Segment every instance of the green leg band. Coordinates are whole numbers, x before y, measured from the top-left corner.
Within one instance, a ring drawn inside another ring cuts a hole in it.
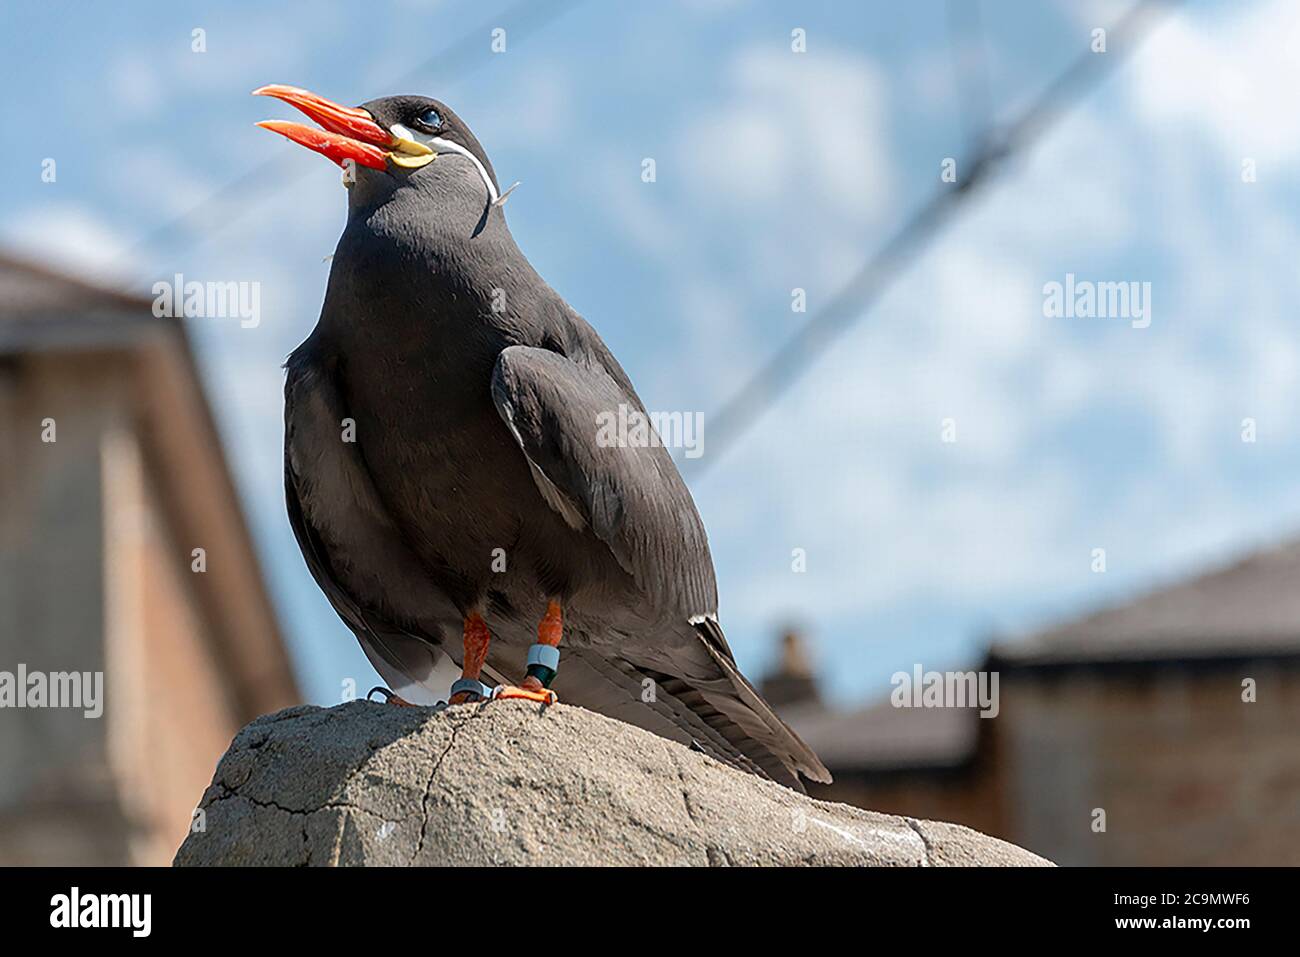
[[[527,669],[527,676],[536,678],[541,683],[543,687],[549,688],[550,685],[557,673],[555,670],[541,664],[530,664]]]

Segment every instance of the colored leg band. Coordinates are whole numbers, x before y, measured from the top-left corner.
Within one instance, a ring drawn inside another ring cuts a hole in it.
[[[481,682],[476,679],[462,677],[454,682],[450,689],[450,694],[453,695],[463,692],[470,692],[482,698],[490,698],[492,694],[491,689]]]
[[[559,649],[555,646],[538,643],[530,646],[527,657],[527,675],[540,681],[543,687],[548,687],[557,674],[560,657]]]

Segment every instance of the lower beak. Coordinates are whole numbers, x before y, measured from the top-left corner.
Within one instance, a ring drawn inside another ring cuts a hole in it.
[[[320,153],[342,167],[350,160],[357,164],[381,170],[386,168],[387,152],[377,146],[355,140],[344,135],[314,128],[295,122],[269,120],[257,122],[258,126],[280,134],[301,145]]]
[[[285,85],[273,84],[256,89],[253,94],[271,96],[289,103],[318,123],[321,129],[286,121],[261,121],[257,125],[282,135],[325,156],[341,167],[349,161],[383,171],[394,152],[433,156],[433,152],[421,144],[400,138],[381,127],[367,111],[358,107],[345,107],[303,89]]]

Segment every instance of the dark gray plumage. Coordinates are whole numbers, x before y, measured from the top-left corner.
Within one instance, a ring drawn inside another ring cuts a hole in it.
[[[539,277],[515,245],[493,193],[499,190],[490,162],[473,135],[445,104],[419,97],[393,97],[363,105],[385,130],[396,124],[463,147],[469,156],[448,147],[422,168],[359,169],[351,189],[347,224],[336,250],[319,324],[286,364],[286,490],[291,523],[314,578],[386,681],[408,700],[432,701],[421,689],[444,654],[460,665],[463,616],[479,611],[493,632],[487,668],[494,678],[517,683],[549,597],[564,607],[563,660],[552,686],[562,700],[610,715],[796,788],[799,774],[828,782],[824,765],[769,708],[740,673],[716,619],[716,585],[705,529],[671,458],[663,447],[603,448],[596,441],[598,413],[643,408],[629,379],[594,330]],[[432,109],[442,122],[432,131],[418,121]]]

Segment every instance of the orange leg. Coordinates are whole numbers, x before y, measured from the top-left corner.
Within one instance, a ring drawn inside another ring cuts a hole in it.
[[[484,620],[478,613],[473,612],[464,619],[463,632],[464,653],[463,658],[462,681],[479,682],[481,671],[486,659],[490,642],[490,632]],[[473,690],[456,690],[453,685],[453,692],[449,699],[450,704],[459,704],[480,699],[484,696]]]
[[[538,627],[538,642],[530,650],[528,672],[520,687],[504,686],[495,690],[494,698],[519,698],[553,704],[557,699],[556,694],[547,687],[557,671],[559,658],[558,649],[562,636],[563,628],[562,610],[558,601],[550,600],[547,610]]]
[[[552,600],[548,604],[547,612],[539,624],[538,629],[538,644],[558,648],[562,637],[563,625],[562,611],[558,602]],[[521,685],[526,689],[534,691],[541,691],[545,686],[540,677],[530,672]]]

